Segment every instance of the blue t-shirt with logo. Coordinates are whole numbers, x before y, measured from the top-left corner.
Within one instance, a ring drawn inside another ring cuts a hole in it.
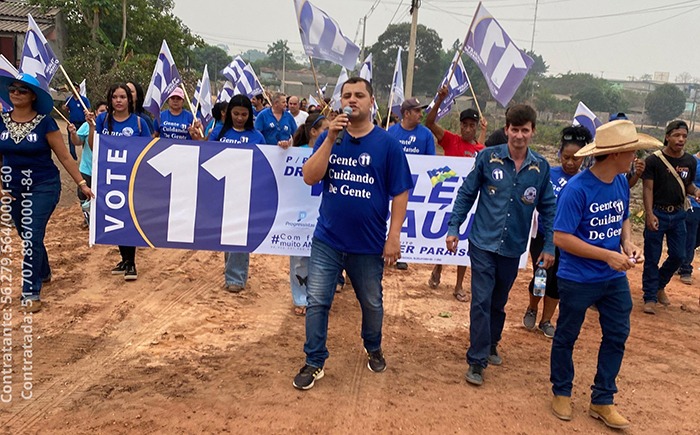
[[[188,130],[194,121],[194,117],[190,111],[182,110],[180,114],[174,115],[168,110],[166,110],[160,113],[160,121],[156,120],[154,122],[154,130],[159,133],[159,137],[173,139],[192,140]]]
[[[611,183],[606,183],[597,178],[590,170],[586,170],[571,178],[557,199],[557,210],[554,222],[554,231],[571,234],[589,244],[609,250],[620,252],[622,225],[629,215],[629,185],[624,174],[617,175]],[[562,249],[557,277],[571,281],[585,283],[606,281],[625,276],[625,273],[616,271],[603,261],[580,257],[569,253]]]
[[[134,136],[151,137],[151,132],[146,122],[141,118],[139,123],[140,116],[131,113],[126,120],[120,122],[113,119],[111,129],[107,120],[108,113],[105,112],[98,115],[96,119],[96,126],[95,131],[100,135],[123,136],[129,137]]]
[[[399,122],[390,127],[388,131],[392,136],[398,139],[403,148],[403,151],[407,154],[435,155],[435,144],[432,132],[426,127],[419,124],[412,130],[405,130]]]
[[[69,113],[69,121],[72,123],[80,123],[85,121],[84,109],[91,107],[89,101],[85,96],[80,96],[82,101],[78,101],[75,97],[71,96],[66,101],[66,105],[68,109]]]
[[[413,188],[413,182],[406,157],[399,142],[380,127],[375,126],[369,134],[356,140],[346,133],[340,145],[333,145],[326,173],[322,181],[323,185],[322,200],[314,236],[335,249],[346,253],[380,255],[385,245],[390,198]],[[314,153],[319,148],[327,136],[327,132],[323,132],[314,146]]]
[[[52,151],[45,134],[59,130],[55,120],[49,116],[38,115],[44,118],[17,144],[11,137],[4,121],[0,123],[0,155],[2,155],[2,165],[11,168],[11,173],[3,175],[10,175],[10,181],[4,184],[6,188],[17,191],[23,187],[20,180],[30,177],[33,185],[48,181],[53,182],[59,180],[59,172],[52,159]],[[28,172],[22,173],[22,171],[31,170],[31,175],[27,177]],[[19,199],[16,191],[11,194]],[[11,117],[8,112],[3,117]]]
[[[210,141],[216,141],[228,143],[253,145],[260,144],[264,144],[265,140],[262,134],[258,131],[253,129],[254,130],[237,131],[232,128],[225,132],[224,137],[219,137],[223,128],[223,125],[217,125],[212,131],[209,138]]]
[[[254,123],[255,129],[261,132],[265,139],[265,144],[270,144],[277,145],[279,141],[289,140],[297,129],[296,122],[290,112],[284,111],[279,122],[273,113],[271,108],[266,108],[259,113],[255,119]]]
[[[573,176],[566,173],[561,166],[556,167],[552,167],[550,170],[550,181],[552,185],[554,196],[558,198],[559,194],[563,188]],[[538,217],[538,233],[544,234],[544,228],[540,223]]]

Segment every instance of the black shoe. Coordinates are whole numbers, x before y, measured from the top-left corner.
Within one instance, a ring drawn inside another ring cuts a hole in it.
[[[128,281],[137,279],[137,273],[136,268],[134,263],[128,262],[125,267],[124,279]]]
[[[122,275],[125,273],[127,264],[125,261],[120,261],[111,271],[112,275]]]
[[[396,262],[396,269],[401,270],[407,270],[408,268],[408,264],[404,262]]]
[[[495,366],[500,366],[503,362],[502,358],[499,355],[497,349],[497,345],[492,345],[490,350],[490,354],[488,358],[488,363]]]
[[[302,390],[306,390],[311,389],[314,385],[315,381],[323,378],[324,374],[323,368],[316,367],[306,364],[295,377],[293,382],[293,386],[298,389]]]
[[[373,372],[378,373],[382,372],[386,370],[386,362],[381,349],[371,352],[366,350],[368,358],[368,368]]]
[[[466,381],[471,384],[479,386],[483,385],[483,367],[475,364],[474,365],[470,365],[468,370],[465,376]]]

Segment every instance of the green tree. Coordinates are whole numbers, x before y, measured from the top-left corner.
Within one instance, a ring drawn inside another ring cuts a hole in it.
[[[193,69],[201,75],[204,65],[208,65],[209,75],[211,80],[225,80],[224,76],[220,72],[223,68],[231,62],[232,58],[220,47],[209,45],[205,45],[200,47],[195,47],[192,51],[190,66]]]
[[[166,40],[182,76],[187,76],[186,71],[193,47],[203,45],[201,38],[194,36],[178,17],[173,14],[174,0],[86,0],[29,0],[33,4],[48,7],[58,7],[63,11],[67,32],[67,39],[64,54],[63,65],[72,79],[77,82],[86,77],[89,97],[103,99],[107,88],[116,81],[135,80],[147,85],[162,42]]]
[[[239,55],[248,62],[252,63],[257,61],[266,59],[269,56],[265,52],[255,49],[249,49]]]
[[[374,88],[383,95],[388,96],[395,64],[398,46],[403,48],[402,61],[405,75],[406,74],[410,28],[410,23],[391,24],[378,38],[378,42],[371,46],[369,51],[372,53],[374,66],[373,76]],[[413,90],[413,94],[419,95],[423,94],[428,95],[434,94],[444,73],[441,59],[442,51],[442,40],[434,29],[430,29],[420,23],[417,28],[417,36]]]
[[[299,69],[301,65],[296,62],[288,46],[288,41],[280,39],[269,45],[268,44],[267,52],[268,58],[264,61],[268,66],[278,70],[283,69],[283,59],[285,59],[285,67],[290,70]]]
[[[677,86],[670,84],[662,84],[649,94],[646,99],[645,106],[646,111],[649,117],[654,124],[659,125],[673,119],[678,116],[684,111],[686,98],[683,92]]]
[[[514,95],[511,104],[516,103],[521,103],[530,102],[541,80],[549,69],[549,65],[545,62],[542,56],[531,51],[527,51],[527,54],[535,61]]]

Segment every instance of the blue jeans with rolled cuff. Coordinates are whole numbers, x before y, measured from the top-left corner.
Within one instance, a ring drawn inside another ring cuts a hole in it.
[[[615,380],[620,370],[625,348],[625,344],[630,332],[630,315],[632,308],[632,302],[628,280],[625,276],[602,282],[580,283],[560,278],[558,282],[560,296],[558,321],[555,335],[553,339],[550,361],[550,380],[552,384],[552,390],[555,395],[571,397],[574,375],[573,350],[589,307],[595,304],[598,310],[602,336],[598,354],[597,370],[591,390],[591,403],[598,405],[613,405],[613,396],[618,391]]]
[[[245,287],[248,278],[250,253],[232,252],[224,252],[225,265],[225,269],[224,273],[225,277],[225,281],[227,285],[237,285],[243,287]]]

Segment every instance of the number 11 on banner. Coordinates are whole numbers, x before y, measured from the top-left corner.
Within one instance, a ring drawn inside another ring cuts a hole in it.
[[[146,162],[164,177],[171,176],[167,237],[168,242],[194,243],[199,171],[199,160],[200,146],[172,145]],[[253,150],[227,148],[200,165],[218,181],[224,179],[223,212],[221,222],[221,245],[246,246],[248,231],[252,178],[239,176],[250,172],[253,164]]]

